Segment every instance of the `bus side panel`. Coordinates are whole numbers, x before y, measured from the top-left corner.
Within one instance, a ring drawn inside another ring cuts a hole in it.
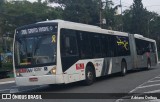
[[[102,68],[104,59],[102,58],[99,58],[95,59],[90,59],[80,60],[75,63],[64,72],[65,73],[64,76],[65,83],[69,83],[78,81],[86,79],[85,78],[85,70],[87,66],[87,64],[91,62],[94,66],[96,73],[96,77],[100,77],[101,75]]]
[[[114,73],[121,72],[121,63],[123,58],[126,62],[127,66],[127,70],[131,70],[132,69],[131,64],[131,57],[130,56],[126,56],[124,57],[117,57],[109,58],[105,58],[103,63],[102,74],[101,73],[102,76],[107,75]]]
[[[158,63],[158,59],[157,46],[155,41],[154,43],[153,47],[154,45],[154,50],[155,52],[152,56],[153,63],[152,61],[151,65],[153,66],[156,66]]]
[[[137,57],[136,48],[134,36],[133,34],[129,34],[130,50],[131,54],[131,67],[133,68],[137,68]]]
[[[137,67],[138,68],[142,68],[147,67],[148,63],[151,63],[151,66],[155,66],[157,62],[156,60],[157,60],[156,52],[156,48],[155,43],[154,41],[144,40],[146,39],[135,38],[136,52],[137,61],[136,59],[137,63],[136,61]]]
[[[130,62],[131,64],[131,57],[129,56],[125,56],[127,57],[121,57],[105,58],[89,59],[80,60],[75,63],[64,72],[65,73],[64,75],[64,79],[65,83],[69,83],[78,81],[83,80],[85,80],[85,70],[87,66],[88,63],[92,63],[94,66],[96,74],[96,77],[104,76],[107,75],[119,72],[121,71],[121,63],[122,59],[126,59],[125,60],[127,64],[127,69],[130,70],[132,69]]]

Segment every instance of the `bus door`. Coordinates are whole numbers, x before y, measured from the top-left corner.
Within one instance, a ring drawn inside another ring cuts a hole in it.
[[[64,72],[67,70],[74,64],[78,61],[79,57],[78,52],[77,39],[76,35],[76,31],[66,29],[62,29],[61,32],[60,44],[61,60],[63,73]]]

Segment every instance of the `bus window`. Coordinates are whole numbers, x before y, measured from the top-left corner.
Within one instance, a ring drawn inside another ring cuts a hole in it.
[[[140,55],[142,55],[147,52],[155,52],[155,46],[153,42],[145,41],[146,40],[135,39],[136,43],[137,54]]]
[[[112,57],[116,56],[116,44],[115,37],[113,36],[107,36],[108,45],[108,49],[106,50],[108,50],[107,57]]]
[[[107,52],[108,45],[107,40],[105,36],[102,36],[100,42],[101,40],[100,44],[101,42],[100,46],[101,44],[101,48],[102,54],[105,58],[106,57],[108,50]]]
[[[82,32],[78,31],[79,39],[78,41],[79,43],[80,52],[81,58],[91,58],[92,56],[92,51],[91,48],[92,50],[91,46],[92,48],[89,35],[88,33],[90,32]]]
[[[102,56],[100,43],[100,37],[96,34],[95,34],[92,39],[92,43],[94,55],[95,58],[103,57]]]
[[[126,56],[130,55],[129,41],[128,37],[120,36],[116,36],[116,42],[118,46],[117,45],[118,49],[116,50],[118,50],[117,54],[119,55],[117,56]]]
[[[78,55],[77,44],[76,38],[75,31],[69,30],[64,30],[63,28],[61,35],[61,52],[62,56],[67,56]]]
[[[155,43],[153,42],[149,43],[151,44],[151,52],[155,53],[156,49],[155,48]]]

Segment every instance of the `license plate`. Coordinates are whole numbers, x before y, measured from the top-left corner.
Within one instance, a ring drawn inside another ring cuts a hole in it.
[[[29,78],[29,81],[32,82],[38,81],[38,78],[34,77],[35,78]]]

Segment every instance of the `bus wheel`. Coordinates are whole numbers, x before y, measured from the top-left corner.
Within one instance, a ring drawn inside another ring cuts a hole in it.
[[[125,61],[122,61],[121,66],[121,76],[125,76],[127,72],[127,66]]]
[[[89,67],[86,68],[85,77],[86,77],[84,81],[85,86],[86,85],[90,85],[93,84],[93,83],[95,79],[95,72],[93,68]]]
[[[151,61],[149,59],[147,62],[147,69],[148,71],[151,67]]]

